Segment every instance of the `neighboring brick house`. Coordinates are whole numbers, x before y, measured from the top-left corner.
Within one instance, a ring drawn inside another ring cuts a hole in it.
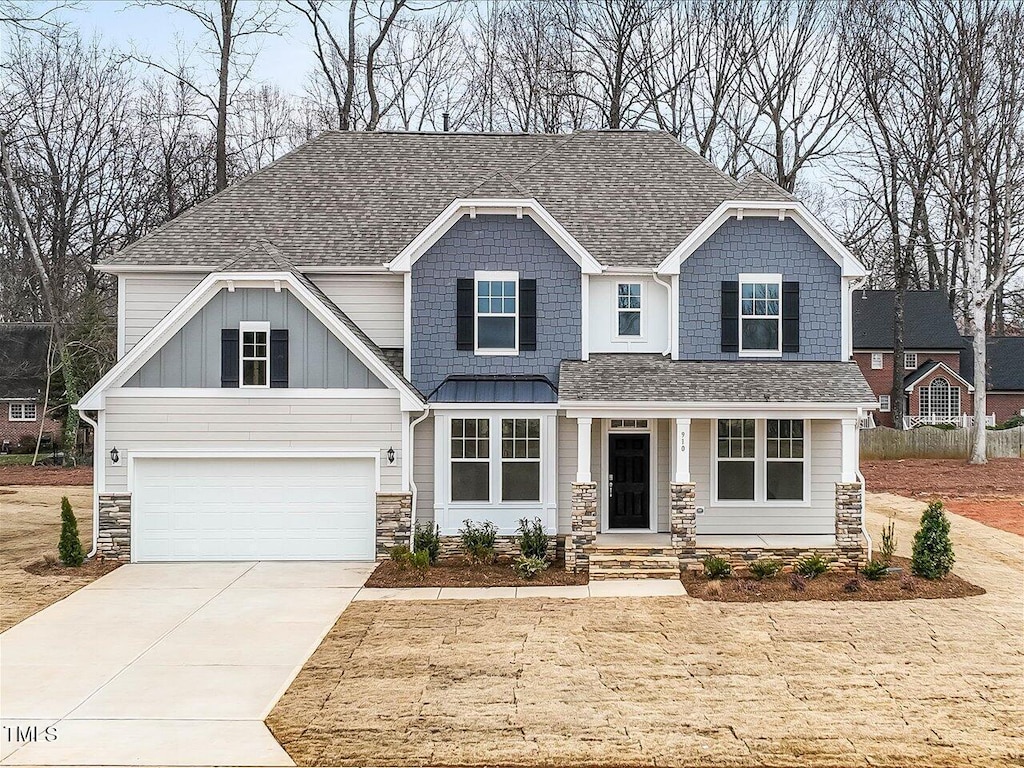
[[[11,451],[22,441],[35,440],[39,435],[41,426],[44,438],[59,439],[61,423],[52,417],[52,413],[44,413],[45,394],[47,383],[47,358],[49,354],[50,328],[46,323],[0,323],[0,445]]]
[[[988,413],[994,414],[996,423],[1001,423],[1015,416],[1024,415],[1024,337],[1016,337],[1004,336],[987,339],[986,348],[986,401]],[[961,355],[961,371],[966,379],[973,381],[973,345],[970,337],[964,337],[965,348]]]

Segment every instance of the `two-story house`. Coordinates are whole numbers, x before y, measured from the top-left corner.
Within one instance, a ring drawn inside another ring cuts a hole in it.
[[[434,522],[453,540],[465,520],[490,521],[511,538],[520,519],[539,517],[564,550],[568,568],[622,576],[633,557],[661,570],[694,563],[708,549],[736,559],[820,551],[847,564],[863,556],[862,481],[858,469],[858,420],[877,403],[853,359],[851,296],[866,270],[802,204],[757,173],[737,182],[661,132],[583,131],[567,135],[326,133],[105,260],[100,269],[118,276],[120,361],[78,405],[97,425],[97,547],[103,555],[137,560],[373,559],[408,537],[412,525]]]

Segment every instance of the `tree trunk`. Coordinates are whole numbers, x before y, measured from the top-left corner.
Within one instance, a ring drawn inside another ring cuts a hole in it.
[[[230,64],[232,42],[232,28],[235,0],[221,0],[221,34],[218,101],[216,120],[216,150],[215,154],[216,176],[216,191],[221,191],[227,188],[227,126]]]
[[[986,367],[986,341],[985,322],[986,308],[984,303],[972,299],[969,310],[973,344],[974,382],[973,410],[974,414],[974,437],[970,459],[971,464],[987,464],[987,433],[985,419],[987,407],[986,388],[987,384]]]

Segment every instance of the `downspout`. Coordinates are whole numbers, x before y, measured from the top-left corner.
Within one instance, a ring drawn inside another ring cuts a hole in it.
[[[656,268],[652,273],[653,280],[657,283],[665,287],[668,293],[668,306],[670,311],[667,313],[669,322],[668,325],[668,337],[667,346],[662,354],[666,357],[671,356],[672,352],[672,346],[673,324],[679,320],[672,317],[671,309],[673,301],[672,285],[660,279]]]
[[[409,462],[409,485],[412,497],[411,501],[410,534],[410,543],[409,547],[410,551],[414,551],[414,547],[416,523],[416,513],[418,497],[418,491],[414,477],[414,465],[413,461],[415,437],[415,427],[430,415],[429,407],[423,411],[422,415],[410,423],[409,428],[409,442],[407,454],[404,460]]]
[[[71,406],[78,411],[81,418],[94,429],[93,454],[93,464],[94,480],[93,503],[92,547],[86,558],[91,558],[95,556],[98,546],[99,520],[99,486],[102,470],[102,455],[99,444],[100,433],[99,424],[75,406]]]

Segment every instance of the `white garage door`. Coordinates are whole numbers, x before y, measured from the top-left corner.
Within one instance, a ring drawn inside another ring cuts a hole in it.
[[[138,561],[293,560],[374,560],[375,551],[375,463],[369,458],[174,458],[140,458],[135,460],[132,504],[133,558]]]

